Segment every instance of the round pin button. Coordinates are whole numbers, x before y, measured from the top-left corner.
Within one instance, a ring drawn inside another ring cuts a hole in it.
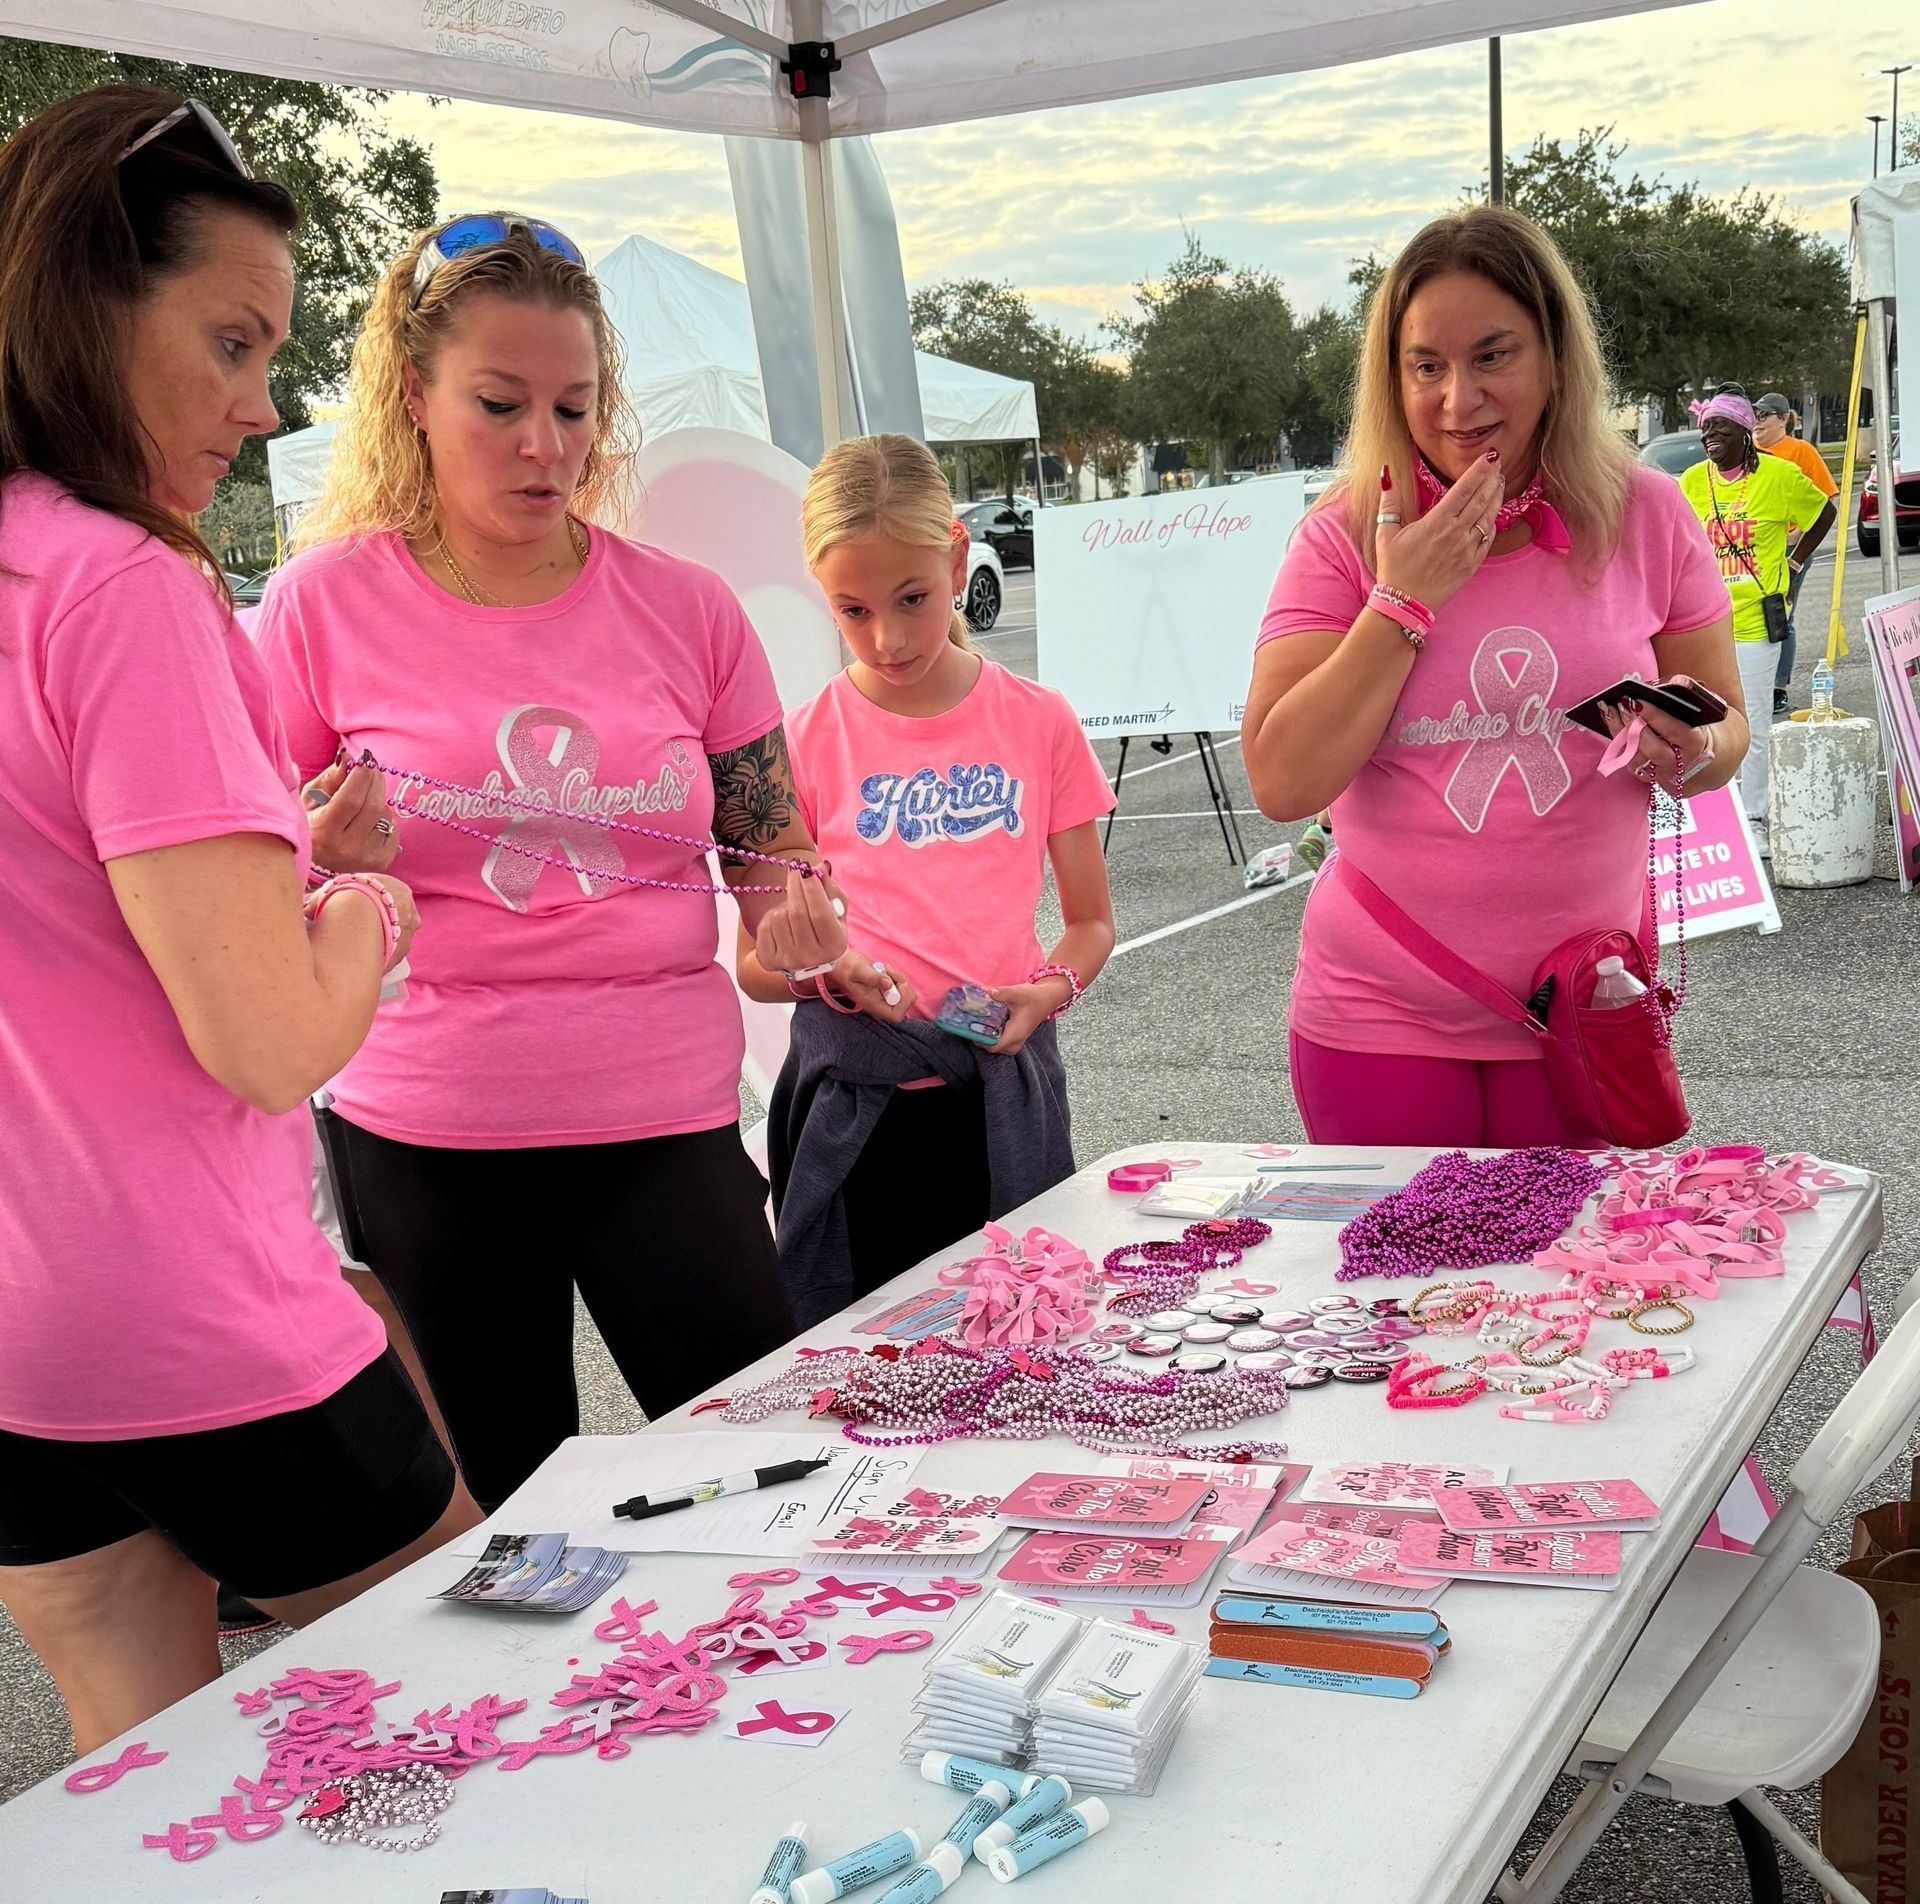
[[[1333,1371],[1330,1366],[1314,1363],[1297,1363],[1284,1371],[1283,1380],[1288,1388],[1306,1388],[1324,1384],[1331,1378]]]
[[[1245,1354],[1237,1365],[1241,1369],[1258,1372],[1290,1369],[1294,1360],[1288,1353],[1276,1351]]]
[[[1341,1295],[1334,1295],[1309,1300],[1308,1308],[1319,1317],[1357,1309],[1360,1305],[1357,1298]]]
[[[1242,1301],[1220,1301],[1212,1304],[1208,1312],[1214,1320],[1238,1326],[1259,1323],[1265,1313],[1259,1304]]]
[[[1096,1341],[1118,1343],[1128,1341],[1144,1333],[1143,1325],[1136,1322],[1116,1320],[1103,1323],[1092,1332]]]
[[[1324,1313],[1319,1319],[1319,1327],[1326,1332],[1341,1336],[1368,1331],[1372,1325],[1370,1319],[1356,1312],[1343,1312]]]
[[[1329,1351],[1342,1346],[1341,1337],[1316,1329],[1294,1329],[1281,1332],[1285,1341],[1297,1350],[1302,1348],[1320,1351]]]
[[[1265,1326],[1285,1333],[1292,1330],[1309,1328],[1315,1325],[1316,1319],[1305,1311],[1268,1310],[1263,1314],[1262,1321]]]
[[[1190,1324],[1181,1331],[1184,1341],[1197,1344],[1216,1344],[1226,1341],[1234,1332],[1231,1324],[1223,1321],[1203,1321]]]
[[[1126,1353],[1156,1359],[1174,1354],[1180,1347],[1180,1338],[1176,1335],[1160,1333],[1139,1335],[1125,1345]]]
[[[1393,1298],[1377,1298],[1367,1302],[1363,1305],[1368,1312],[1377,1317],[1387,1317],[1404,1318],[1406,1314],[1405,1304],[1402,1300]]]
[[[1359,1361],[1377,1362],[1384,1366],[1393,1367],[1410,1357],[1414,1352],[1411,1344],[1398,1343],[1379,1347],[1354,1351],[1354,1360]]]
[[[1333,1369],[1332,1373],[1335,1380],[1359,1383],[1368,1383],[1387,1379],[1391,1371],[1388,1365],[1375,1361],[1355,1359]]]
[[[1191,1350],[1175,1355],[1168,1366],[1186,1372],[1216,1372],[1227,1367],[1227,1358],[1217,1352],[1202,1350]]]
[[[1256,1327],[1248,1327],[1235,1330],[1225,1337],[1225,1344],[1228,1349],[1241,1353],[1273,1350],[1280,1347],[1282,1339],[1275,1331]]]
[[[1122,1352],[1120,1344],[1116,1342],[1095,1340],[1083,1345],[1081,1352],[1084,1359],[1098,1364],[1110,1362],[1118,1359]]]
[[[1165,1310],[1146,1317],[1145,1327],[1150,1331],[1177,1333],[1197,1319],[1192,1312],[1184,1310]]]

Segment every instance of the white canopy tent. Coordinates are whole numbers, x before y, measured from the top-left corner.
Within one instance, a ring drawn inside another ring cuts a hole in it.
[[[1872,181],[1853,199],[1851,240],[1853,293],[1867,312],[1866,387],[1873,391],[1875,427],[1873,439],[1878,491],[1886,517],[1879,544],[1883,587],[1889,594],[1899,587],[1898,536],[1892,532],[1895,484],[1899,475],[1920,472],[1920,435],[1908,415],[1895,471],[1893,432],[1882,424],[1899,414],[1890,339],[1898,326],[1898,360],[1910,379],[1912,366],[1920,361],[1920,170],[1903,170]]]
[[[716,133],[799,140],[805,152],[805,227],[824,440],[833,441],[856,425],[829,154],[832,138],[1098,101],[1318,67],[1690,3],[1683,0],[1213,0],[1200,5],[1154,0],[713,0],[419,0],[313,0],[284,12],[244,0],[0,0],[0,32],[302,79],[406,89]]]
[[[614,246],[595,266],[607,308],[626,346],[628,392],[647,442],[679,429],[716,427],[764,437],[769,435],[747,286],[638,234]],[[918,351],[915,358],[927,439],[942,445],[1033,441],[1038,434],[1033,385]],[[331,420],[268,441],[269,475],[276,512],[303,507],[319,496],[337,427]]]

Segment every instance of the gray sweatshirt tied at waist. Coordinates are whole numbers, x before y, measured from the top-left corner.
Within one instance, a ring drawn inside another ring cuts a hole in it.
[[[897,1086],[934,1075],[951,1087],[983,1089],[990,1190],[989,1217],[995,1220],[1074,1173],[1065,1079],[1054,1024],[1044,1021],[1017,1055],[1000,1057],[918,1019],[892,1025],[865,1015],[840,1015],[821,1005],[803,1004],[793,1013],[790,1050],[769,1104],[769,1162],[780,1261],[797,1322],[804,1328],[838,1311],[853,1297],[853,1280],[842,1186]]]

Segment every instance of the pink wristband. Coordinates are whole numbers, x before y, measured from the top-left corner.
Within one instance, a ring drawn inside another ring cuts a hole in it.
[[[1036,984],[1048,977],[1064,978],[1070,985],[1070,996],[1066,1003],[1049,1013],[1049,1019],[1056,1018],[1072,1007],[1080,1003],[1084,995],[1085,988],[1077,973],[1070,967],[1055,963],[1046,963],[1036,968],[1028,977],[1028,984]]]
[[[374,878],[366,874],[349,873],[332,876],[310,896],[307,909],[309,918],[317,920],[330,900],[344,892],[357,892],[373,901],[380,921],[383,941],[380,969],[384,973],[393,960],[399,944],[400,928],[398,908],[391,894]]]
[[[1415,597],[1391,585],[1381,582],[1375,584],[1368,596],[1367,606],[1399,626],[1411,645],[1418,651],[1424,648],[1426,636],[1432,633],[1437,621],[1433,611]]]

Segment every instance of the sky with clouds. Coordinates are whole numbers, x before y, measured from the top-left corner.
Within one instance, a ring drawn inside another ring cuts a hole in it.
[[[1276,272],[1299,309],[1344,299],[1351,262],[1394,246],[1484,178],[1487,161],[1485,47],[1477,44],[1306,74],[881,136],[876,143],[895,201],[908,286],[967,275],[1009,280],[1029,294],[1042,317],[1096,341],[1103,317],[1130,309],[1133,282],[1159,274],[1193,230],[1210,251]],[[1920,7],[1912,0],[1842,0],[1828,13],[1797,0],[1708,0],[1704,3],[1504,41],[1505,147],[1516,154],[1541,135],[1571,139],[1586,127],[1612,126],[1634,169],[1728,193],[1753,184],[1804,226],[1844,243],[1849,195],[1872,170],[1871,112],[1887,112],[1891,86],[1876,70],[1920,56]],[[595,253],[636,231],[735,276],[742,275],[723,145],[715,138],[402,95],[389,108],[393,123],[431,145],[448,210],[505,204],[546,215]],[[1908,132],[1920,129],[1920,64],[1900,100]]]

